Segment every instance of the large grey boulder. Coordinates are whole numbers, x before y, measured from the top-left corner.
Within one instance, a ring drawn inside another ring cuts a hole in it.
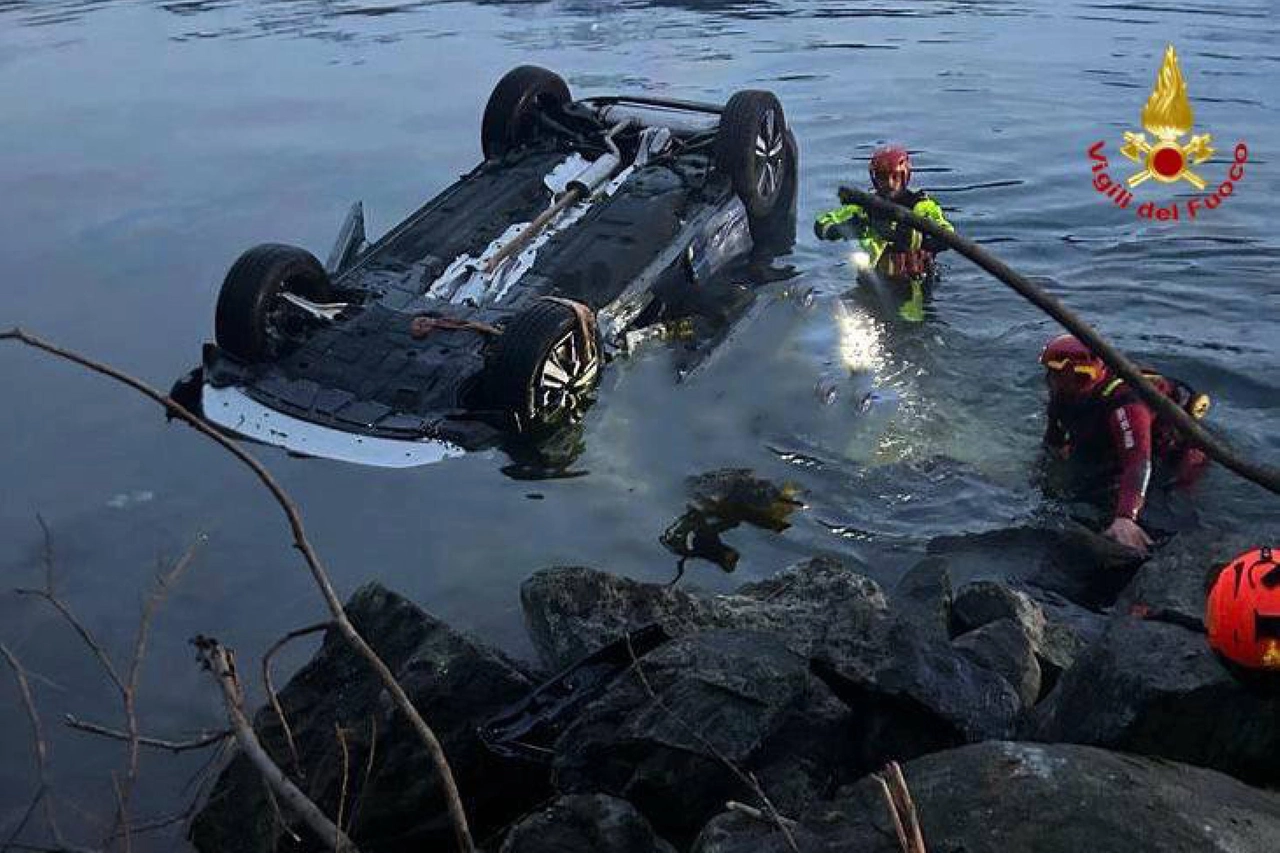
[[[1033,706],[1040,697],[1041,681],[1041,669],[1036,656],[1034,644],[1023,625],[1012,619],[1000,619],[986,624],[957,638],[952,645],[976,663],[1000,675],[1015,689],[1023,708]]]
[[[802,656],[830,631],[860,633],[886,609],[886,600],[878,585],[849,565],[830,558],[816,558],[791,567],[762,582],[746,584],[731,595],[710,595],[668,586],[640,582],[587,568],[555,568],[537,572],[521,586],[521,600],[530,637],[548,669],[559,670],[632,630],[655,621],[675,636],[712,628],[734,628],[772,632]]]
[[[1081,746],[996,741],[966,746],[907,762],[902,770],[919,815],[927,850],[943,853],[1010,853],[1015,850],[1042,853],[1128,853],[1139,850],[1166,853],[1273,853],[1280,838],[1280,794],[1254,789],[1217,772]],[[856,851],[860,853],[901,853],[883,794],[874,779],[863,779],[830,802],[813,804],[792,831],[799,849],[807,851]],[[722,813],[703,828],[692,853],[789,853],[791,848],[775,828],[735,813]]]
[[[1130,751],[1213,768],[1255,783],[1276,784],[1280,779],[1280,696],[1255,693],[1235,680],[1208,647],[1205,636],[1174,624],[1127,617],[1114,619],[1102,637],[1065,673],[1052,693],[1033,710],[1026,733],[1035,740],[1089,744]]]
[[[348,751],[345,809],[354,816],[350,835],[366,853],[404,849],[411,846],[443,850],[454,843],[438,776],[422,744],[390,700],[371,668],[331,629],[318,652],[278,695],[297,745],[300,761],[295,766],[276,715],[266,707],[257,716],[254,724],[267,751],[330,816],[335,815],[343,786],[343,762],[334,727],[342,727]],[[401,597],[374,583],[359,589],[345,607],[352,622],[385,661],[439,739],[450,763],[475,833],[507,823],[548,793],[548,780],[544,769],[499,759],[484,748],[475,731],[487,715],[525,695],[534,684],[519,666],[497,651],[470,640]],[[191,839],[200,851],[272,851],[281,837],[259,774],[239,755],[223,773],[192,828]],[[365,782],[364,767],[373,748],[373,771]]]
[[[664,836],[677,840],[696,831],[727,799],[752,798],[751,788],[737,773],[759,769],[786,749],[771,749],[771,740],[797,722],[794,715],[822,686],[811,679],[806,661],[771,634],[718,628],[673,640],[644,657],[600,698],[586,707],[559,739],[553,767],[557,785],[564,792],[602,792],[625,798],[638,807]],[[807,745],[825,750],[833,763],[840,753],[836,742]]]
[[[675,853],[674,847],[655,835],[652,825],[628,802],[604,794],[564,796],[522,820],[511,829],[498,853],[652,853]]]
[[[850,708],[866,750],[863,760],[873,763],[897,757],[909,757],[971,741],[1009,736],[1022,704],[1013,686],[998,673],[980,664],[948,640],[919,633],[910,623],[888,619],[868,634],[833,636],[814,653],[813,669]]]

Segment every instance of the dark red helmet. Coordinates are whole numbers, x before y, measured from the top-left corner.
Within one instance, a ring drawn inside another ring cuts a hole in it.
[[[1062,334],[1049,341],[1040,355],[1040,363],[1046,368],[1048,381],[1054,393],[1072,396],[1088,393],[1108,376],[1108,371],[1105,362],[1094,354],[1086,345],[1073,335]]]
[[[889,145],[873,151],[869,164],[869,174],[874,188],[881,193],[905,190],[910,180],[912,167],[908,151],[903,146]],[[891,186],[890,179],[894,175],[898,176],[897,187]]]
[[[1206,625],[1210,646],[1220,655],[1233,663],[1247,668],[1280,671],[1280,566],[1276,561],[1273,548],[1262,547],[1236,557],[1221,570],[1210,590],[1206,606]]]

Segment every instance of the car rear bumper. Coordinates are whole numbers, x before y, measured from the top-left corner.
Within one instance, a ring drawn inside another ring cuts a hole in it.
[[[408,468],[430,464],[466,453],[462,446],[436,439],[398,439],[352,433],[303,420],[263,405],[234,386],[216,387],[206,382],[201,389],[201,409],[206,420],[226,430],[248,439],[283,448],[293,453],[385,468]]]

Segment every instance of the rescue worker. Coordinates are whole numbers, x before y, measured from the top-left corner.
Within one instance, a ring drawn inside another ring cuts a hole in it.
[[[1153,541],[1139,523],[1151,479],[1153,462],[1170,465],[1175,485],[1191,485],[1207,461],[1202,450],[1191,446],[1166,420],[1158,416],[1122,379],[1113,375],[1104,362],[1075,337],[1063,334],[1051,340],[1040,355],[1050,393],[1044,444],[1060,458],[1096,465],[1113,477],[1114,497],[1110,523],[1104,534],[1144,555]],[[1144,376],[1159,390],[1195,418],[1202,418],[1209,408],[1209,398],[1180,381],[1143,370]]]
[[[816,236],[823,240],[857,240],[866,254],[866,266],[888,282],[901,300],[898,312],[903,319],[916,322],[922,321],[926,286],[935,271],[934,254],[947,248],[944,244],[879,212],[869,211],[854,202],[848,190],[842,187],[838,193],[843,206],[817,216],[814,227]],[[943,214],[941,207],[924,192],[909,189],[912,167],[910,156],[904,147],[892,145],[877,149],[870,158],[869,169],[872,186],[878,196],[901,205],[949,230],[954,230]]]

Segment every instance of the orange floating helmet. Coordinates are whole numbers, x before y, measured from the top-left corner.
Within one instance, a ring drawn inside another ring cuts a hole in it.
[[[1262,547],[1240,555],[1228,563],[1219,573],[1210,590],[1206,606],[1206,625],[1210,646],[1225,659],[1242,667],[1280,672],[1280,568],[1273,548]]]

